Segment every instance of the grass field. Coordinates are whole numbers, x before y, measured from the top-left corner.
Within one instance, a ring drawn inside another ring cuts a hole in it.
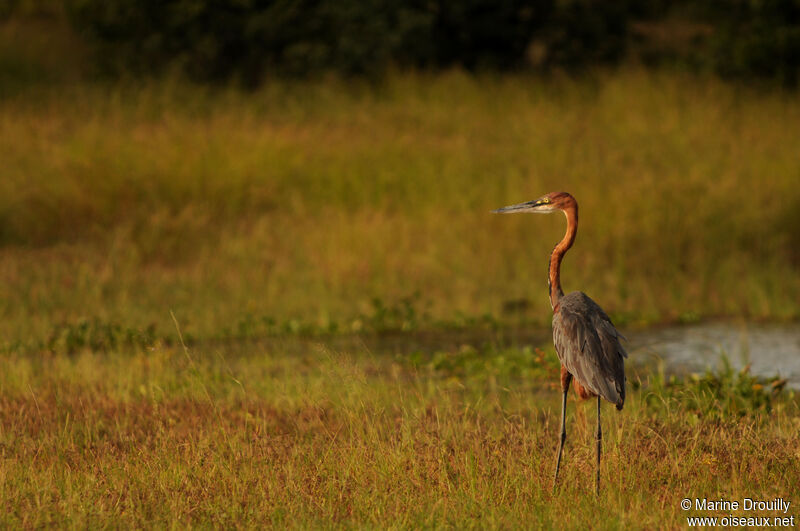
[[[559,413],[558,364],[549,341],[508,341],[508,330],[546,329],[551,315],[546,292],[546,257],[565,229],[562,216],[492,216],[489,210],[557,190],[571,191],[580,202],[580,231],[562,269],[564,289],[587,291],[624,327],[713,318],[784,321],[800,318],[800,101],[795,93],[762,91],[679,74],[628,69],[575,79],[488,75],[396,73],[377,84],[355,81],[270,82],[256,92],[194,86],[168,79],[114,85],[95,82],[64,59],[81,55],[70,35],[13,20],[0,23],[0,73],[0,126],[0,508],[0,528],[188,527],[393,528],[684,528],[683,498],[800,500],[797,437],[800,415],[797,397],[776,380],[763,381],[723,367],[718,373],[673,380],[632,360],[627,374],[631,393],[621,414],[604,407],[603,495],[593,496],[593,406],[570,404],[563,481],[556,494],[550,489]],[[444,333],[480,329],[484,339],[451,346],[377,352],[367,344],[381,334]]]
[[[593,406],[569,404],[568,439],[560,489],[551,492],[551,477],[558,430],[557,362],[552,352],[463,348],[416,359],[374,355],[363,350],[336,351],[320,343],[276,342],[192,350],[156,346],[149,350],[122,353],[22,356],[10,359],[0,377],[0,498],[2,527],[178,527],[191,526],[323,528],[506,528],[551,526],[571,528],[680,528],[689,514],[726,516],[725,511],[681,511],[682,498],[800,500],[797,437],[800,413],[796,400],[742,374],[730,373],[679,382],[628,371],[633,390],[622,413],[604,407],[603,494],[596,500],[593,489]]]
[[[548,253],[564,231],[563,216],[492,216],[491,209],[560,189],[571,191],[581,205],[581,223],[577,243],[564,262],[564,289],[582,289],[599,300],[619,323],[649,323],[722,316],[767,320],[796,319],[800,313],[800,217],[799,103],[795,95],[739,89],[711,80],[627,71],[579,81],[512,77],[470,77],[457,72],[437,76],[397,74],[379,86],[338,82],[270,84],[255,94],[154,81],[135,88],[70,83],[20,94],[0,101],[0,243],[0,341],[40,344],[61,324],[87,319],[173,334],[168,311],[172,308],[192,337],[212,337],[246,319],[295,320],[318,328],[345,327],[370,311],[375,297],[389,307],[418,292],[417,310],[435,321],[491,315],[501,321],[506,303],[526,299],[524,319],[544,326],[550,319],[545,276]]]

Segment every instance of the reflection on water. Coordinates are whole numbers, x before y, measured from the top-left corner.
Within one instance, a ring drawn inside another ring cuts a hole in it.
[[[778,374],[789,381],[788,385],[800,389],[800,323],[787,325],[725,324],[716,323],[648,329],[636,332],[625,332],[629,340],[628,350],[633,360],[646,363],[654,359],[662,359],[668,369],[702,371],[709,367],[714,368],[718,367],[721,355],[725,354],[736,369],[751,363],[751,374],[768,377]]]

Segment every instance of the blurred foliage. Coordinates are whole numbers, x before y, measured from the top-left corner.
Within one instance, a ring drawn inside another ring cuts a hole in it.
[[[725,13],[713,37],[710,57],[716,71],[723,76],[745,78],[750,76],[775,80],[787,86],[796,85],[800,71],[800,0],[753,0],[720,1],[711,1],[712,13]]]
[[[136,329],[124,326],[118,323],[108,322],[94,317],[94,319],[82,319],[73,323],[63,323],[55,327],[47,341],[45,348],[49,351],[62,354],[74,354],[83,350],[90,350],[96,352],[116,352],[129,349],[141,350],[150,347],[156,341],[155,332],[155,327],[151,325],[145,329]]]
[[[155,341],[155,327],[151,325],[144,330],[127,327],[117,323],[108,322],[95,318],[93,319],[82,319],[74,323],[63,323],[54,328],[47,342],[46,349],[56,353],[73,354],[82,350],[90,350],[96,352],[108,352],[126,349],[135,349],[140,350],[151,346]]]
[[[583,0],[556,2],[552,0],[472,0],[460,2],[402,2],[395,0],[350,1],[310,0],[283,1],[267,0],[211,0],[129,1],[71,0],[69,12],[76,28],[97,44],[97,58],[106,72],[138,74],[175,68],[198,80],[238,79],[249,85],[271,75],[305,75],[331,71],[347,74],[377,75],[391,65],[423,67],[514,68],[528,62],[532,43],[540,49],[536,63],[566,65],[614,61],[623,56],[627,21],[623,6]]]
[[[271,337],[294,336],[316,337],[340,334],[361,334],[374,335],[439,330],[498,330],[502,325],[490,315],[474,316],[459,314],[449,320],[435,319],[430,312],[431,301],[423,301],[420,293],[417,291],[411,294],[387,301],[377,297],[371,298],[369,310],[358,314],[350,320],[338,321],[326,315],[317,321],[312,321],[293,318],[281,320],[269,315],[256,315],[249,313],[242,317],[232,326],[224,326],[218,339],[229,340],[256,340]]]
[[[17,16],[55,17],[63,14],[65,3],[61,1],[45,0],[4,0],[0,2],[0,22],[10,17]]]
[[[131,2],[126,0],[107,2],[76,0],[70,6],[71,17],[76,27],[99,46],[97,57],[103,70],[139,74],[175,67],[195,79],[210,80],[237,77],[247,83],[255,83],[265,72],[295,75],[331,68],[346,73],[365,73],[401,55],[400,51],[427,25],[426,14],[391,0],[377,0],[347,4],[329,1],[194,1],[184,0]]]
[[[441,0],[402,2],[395,0],[342,1],[322,0],[64,0],[63,5],[76,30],[94,47],[97,66],[106,73],[131,77],[176,70],[198,81],[224,81],[234,79],[251,86],[275,76],[313,76],[328,72],[376,77],[391,67],[492,69],[551,68],[574,69],[621,62],[625,58],[649,64],[670,63],[693,69],[709,70],[729,78],[765,78],[790,86],[796,84],[800,62],[800,0],[716,0],[640,3],[623,0],[604,2],[593,0],[467,0],[453,3]],[[0,9],[0,17],[14,14],[52,14],[59,11],[34,0],[13,0]]]
[[[625,1],[607,2],[588,0],[570,0],[558,3],[553,18],[549,23],[548,34],[545,44],[545,63],[552,66],[557,65],[571,67],[601,64],[613,64],[619,62],[624,56],[627,46],[628,25],[632,14],[632,9]]]

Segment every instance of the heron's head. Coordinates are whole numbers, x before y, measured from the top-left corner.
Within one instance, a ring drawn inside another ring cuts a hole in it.
[[[570,207],[576,206],[575,200],[569,193],[563,192],[553,192],[534,200],[500,208],[493,211],[495,213],[549,213],[560,210],[564,210]]]

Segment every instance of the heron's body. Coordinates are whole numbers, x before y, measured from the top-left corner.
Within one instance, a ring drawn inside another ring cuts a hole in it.
[[[573,292],[562,297],[553,314],[553,339],[562,368],[574,377],[574,383],[579,396],[584,399],[599,396],[616,405],[617,409],[622,409],[625,397],[625,381],[623,360],[627,355],[619,340],[621,336],[603,310],[590,298],[582,292]]]
[[[570,383],[574,380],[576,392],[582,400],[597,396],[597,429],[596,436],[597,454],[596,489],[599,493],[599,470],[601,450],[600,398],[607,400],[621,410],[625,399],[624,359],[627,355],[620,342],[621,335],[601,307],[585,294],[581,292],[574,292],[564,295],[560,283],[560,267],[562,259],[575,240],[578,222],[578,204],[569,193],[559,192],[546,195],[536,200],[495,210],[499,213],[528,212],[547,213],[561,210],[567,218],[567,228],[565,236],[555,247],[550,257],[549,272],[549,291],[551,306],[553,310],[553,335],[555,348],[561,364],[562,406],[560,443],[556,461],[554,484],[557,480],[563,446],[566,439],[565,419],[566,399]]]

